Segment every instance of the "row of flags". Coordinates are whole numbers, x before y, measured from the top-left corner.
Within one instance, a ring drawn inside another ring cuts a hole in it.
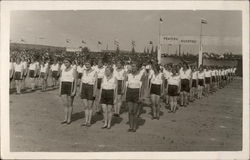
[[[208,23],[206,19],[202,18],[201,19],[201,23],[203,24],[207,24]],[[114,41],[114,45],[118,47],[119,46],[119,42],[116,38]],[[66,43],[70,43],[72,41],[70,39],[66,39]],[[163,19],[161,16],[159,20],[161,24],[162,22],[163,24]],[[83,44],[87,44],[87,42],[83,40],[80,42]],[[132,46],[135,46],[135,42],[136,41],[132,40]],[[100,41],[97,42],[98,45],[102,45],[102,42]],[[43,37],[37,37],[41,40],[46,39]],[[21,42],[25,42],[25,41],[22,37],[20,40]],[[153,43],[153,41],[151,41],[148,43],[152,45]]]

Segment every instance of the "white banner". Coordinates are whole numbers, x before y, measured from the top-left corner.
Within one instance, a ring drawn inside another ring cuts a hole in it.
[[[175,45],[182,44],[186,44],[191,45],[191,44],[195,45],[199,44],[199,37],[191,36],[176,36],[162,35],[160,41],[161,44],[171,44]]]
[[[68,52],[81,52],[81,48],[75,48],[67,47],[66,50]]]

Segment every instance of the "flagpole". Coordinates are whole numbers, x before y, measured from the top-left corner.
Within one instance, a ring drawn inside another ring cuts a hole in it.
[[[161,30],[161,17],[158,19],[159,23],[159,29],[158,42],[158,47],[157,58],[159,65],[161,62],[161,46],[160,42]]]
[[[202,52],[202,19],[201,21],[200,24],[201,22],[200,31],[200,40],[199,53],[198,66],[198,68],[201,64],[202,66],[202,55],[203,57]]]

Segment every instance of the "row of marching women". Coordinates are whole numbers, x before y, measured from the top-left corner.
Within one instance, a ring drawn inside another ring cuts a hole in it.
[[[83,64],[73,61],[69,58],[65,58],[62,65],[55,61],[51,64],[47,61],[38,62],[31,59],[29,63],[17,58],[15,63],[11,61],[10,77],[15,79],[17,92],[19,95],[23,85],[22,83],[26,76],[31,79],[31,89],[35,90],[36,79],[40,79],[42,87],[42,91],[46,91],[47,78],[51,77],[53,81],[52,87],[59,86],[59,93],[63,100],[65,114],[64,119],[60,124],[70,124],[73,110],[74,99],[79,96],[82,101],[82,105],[84,109],[85,115],[82,126],[90,127],[93,114],[103,114],[104,120],[103,129],[110,129],[112,118],[120,116],[121,107],[125,105],[128,111],[129,127],[128,132],[136,132],[138,118],[141,112],[143,104],[150,98],[152,112],[152,120],[156,119],[160,120],[160,110],[163,103],[169,109],[168,113],[175,113],[179,106],[187,107],[189,103],[214,93],[219,89],[223,88],[235,78],[236,67],[216,66],[190,66],[186,63],[175,65],[172,64],[160,65],[156,63],[142,63],[135,60],[125,64],[120,60],[115,63],[104,63],[101,58],[94,64],[93,60],[89,59],[85,60]]]

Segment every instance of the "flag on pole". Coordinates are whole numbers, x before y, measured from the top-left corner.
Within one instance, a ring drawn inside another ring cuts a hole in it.
[[[80,41],[84,44],[86,44],[86,42],[84,40]]]
[[[149,44],[153,44],[153,41],[150,41]]]
[[[119,45],[119,41],[118,40],[114,40],[114,45],[118,45],[117,46]]]
[[[66,39],[66,43],[70,43],[70,40],[68,39]]]
[[[160,16],[160,23],[163,23],[163,20]]]
[[[99,41],[98,40],[98,44],[101,45],[103,43]]]
[[[202,22],[200,23],[207,24],[207,20],[202,18],[201,21]]]
[[[22,37],[20,41],[22,42],[26,42],[25,41]]]
[[[132,46],[135,46],[135,42],[136,41],[132,40]]]

